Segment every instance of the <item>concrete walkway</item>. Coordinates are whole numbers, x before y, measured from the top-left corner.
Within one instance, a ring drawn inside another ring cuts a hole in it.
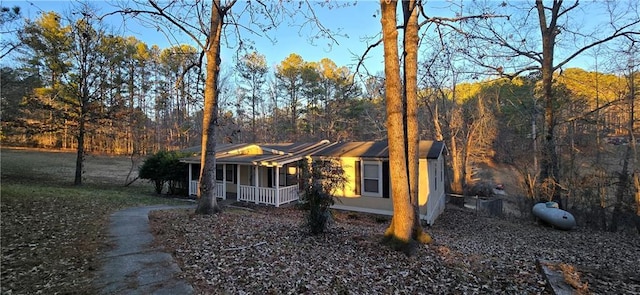
[[[179,208],[195,208],[195,205],[186,205],[184,206],[154,206],[127,208],[111,215],[109,237],[114,246],[101,257],[102,267],[97,276],[96,285],[100,290],[102,294],[194,294],[194,289],[190,284],[177,277],[181,270],[171,255],[153,246],[153,236],[150,231],[148,215],[150,211],[157,210]]]

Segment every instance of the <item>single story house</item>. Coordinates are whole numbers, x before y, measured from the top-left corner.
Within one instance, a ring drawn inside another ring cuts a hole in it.
[[[344,187],[336,194],[337,200],[333,207],[337,209],[389,215],[393,213],[391,186],[393,182],[389,175],[388,146],[387,141],[347,142],[331,143],[325,140],[313,143],[247,144],[219,144],[216,149],[216,196],[223,199],[231,197],[241,201],[260,203],[278,206],[299,200],[300,189],[300,161],[319,161],[331,159],[338,161],[344,170],[347,181]],[[431,225],[445,208],[444,174],[444,143],[436,141],[421,141],[419,147],[419,203],[420,217]],[[193,195],[197,194],[200,165],[200,156],[181,160],[189,164],[189,193]]]
[[[388,215],[392,215],[393,211],[391,187],[394,181],[389,175],[388,144],[386,140],[376,142],[351,142],[335,143],[317,151],[310,156],[314,159],[320,160],[330,158],[338,160],[344,171],[347,179],[346,185],[336,194],[338,198],[334,208],[339,209]],[[446,200],[444,185],[444,143],[437,141],[419,141],[419,178],[418,197],[420,217],[429,224],[433,224],[436,218],[443,212]]]

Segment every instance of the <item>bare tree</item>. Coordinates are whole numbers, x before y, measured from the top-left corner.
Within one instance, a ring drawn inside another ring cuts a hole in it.
[[[557,145],[558,110],[557,106],[558,98],[554,92],[554,74],[558,72],[570,62],[588,50],[597,46],[619,38],[637,39],[640,35],[637,1],[594,3],[590,5],[603,5],[602,9],[608,12],[610,17],[606,24],[592,27],[590,34],[583,24],[571,23],[573,13],[579,11],[579,0],[566,4],[561,0],[554,0],[546,3],[541,0],[536,0],[534,4],[519,3],[512,7],[506,2],[496,3],[498,7],[480,7],[482,11],[493,10],[520,13],[509,18],[509,23],[497,22],[493,19],[475,19],[467,24],[470,32],[463,51],[471,60],[493,73],[508,77],[512,77],[532,71],[540,73],[542,82],[540,93],[544,114],[544,137],[541,151],[542,155],[540,164],[541,172],[539,180],[549,186],[556,200],[560,200],[560,166]],[[535,20],[537,28],[530,26]],[[595,8],[591,6],[585,9]]]
[[[21,12],[19,6],[15,6],[11,8],[3,6],[0,6],[0,33],[5,36],[18,33],[19,31],[16,24],[20,21]],[[22,44],[16,40],[12,40],[11,38],[7,38],[3,37],[0,41],[0,59],[3,59],[9,54]]]
[[[105,32],[96,31],[93,27],[93,22],[86,6],[80,13],[84,17],[77,21],[72,32],[76,42],[72,54],[78,69],[77,79],[70,85],[77,85],[77,87],[72,87],[71,93],[76,100],[79,111],[77,136],[77,149],[76,168],[74,184],[78,185],[82,184],[82,176],[85,151],[85,139],[87,122],[90,110],[89,105],[92,99],[92,91],[95,91],[95,85],[97,82],[96,75],[97,75],[95,62],[100,59],[96,55],[98,51],[97,47]]]
[[[218,112],[218,79],[220,68],[220,47],[225,19],[236,2],[235,0],[223,3],[219,0],[212,0],[209,7],[204,1],[200,1],[192,3],[175,3],[162,4],[150,0],[143,9],[126,8],[118,12],[142,17],[144,22],[154,24],[160,19],[169,23],[165,30],[171,32],[168,28],[170,26],[187,35],[196,43],[201,51],[200,62],[204,59],[206,63],[205,68],[204,107],[203,112],[202,135],[201,166],[198,195],[199,200],[195,213],[206,214],[212,214],[220,211],[215,194],[215,151],[216,147],[215,134]],[[193,64],[192,66],[200,66],[200,64]],[[194,23],[194,16],[198,21]]]
[[[392,247],[410,254],[415,242],[412,237],[415,223],[416,223],[414,211],[410,198],[406,149],[407,143],[407,137],[405,133],[405,125],[406,117],[404,109],[403,84],[400,75],[397,22],[396,17],[397,1],[389,1],[381,0],[381,17],[383,38],[385,73],[387,128],[389,147],[390,178],[396,180],[407,180],[394,182],[392,187],[393,203],[393,216],[390,225],[385,233],[385,239],[392,243]]]
[[[640,232],[640,193],[640,181],[639,177],[638,156],[636,136],[637,132],[636,123],[636,104],[638,100],[637,83],[640,77],[638,77],[637,64],[638,61],[636,57],[638,53],[637,44],[633,41],[627,50],[621,54],[628,57],[624,71],[627,89],[624,93],[624,101],[623,108],[626,113],[622,115],[626,118],[626,142],[628,143],[624,148],[624,153],[622,159],[622,166],[620,170],[617,174],[618,176],[614,199],[613,212],[609,230],[614,231],[618,230],[623,217],[628,214],[628,210],[633,212],[637,230]],[[631,203],[635,203],[635,209],[630,209],[634,207]],[[628,196],[634,196],[629,199]]]
[[[418,62],[419,32],[418,17],[420,9],[420,2],[411,0],[413,1],[403,1],[402,4],[404,31],[403,37],[404,61],[403,71],[404,79],[404,86],[403,93],[405,100],[405,127],[407,163],[408,171],[407,177],[409,184],[409,198],[413,208],[414,218],[412,238],[423,243],[428,243],[432,240],[430,236],[424,232],[419,221],[418,183],[419,177],[419,147],[420,135],[418,119]]]
[[[398,47],[398,27],[396,17],[397,1],[381,1],[382,23],[382,41],[374,43],[365,52],[365,56],[371,48],[382,43],[384,48],[385,74],[385,89],[387,117],[387,130],[389,145],[389,152],[390,174],[394,180],[404,179],[408,181],[397,181],[392,188],[394,213],[391,224],[385,233],[385,240],[390,241],[393,247],[410,253],[416,240],[422,242],[431,242],[431,237],[423,232],[420,226],[417,211],[417,148],[420,134],[418,120],[417,53],[419,45],[419,33],[420,26],[432,23],[444,24],[448,22],[460,21],[467,18],[451,19],[428,17],[417,1],[403,1],[403,24],[399,27],[404,29],[403,42],[403,51],[404,65],[403,69],[404,83],[400,76],[400,71]],[[421,25],[418,21],[418,17],[421,13],[426,19]],[[362,65],[362,58],[356,70]],[[490,16],[482,14],[483,19]]]

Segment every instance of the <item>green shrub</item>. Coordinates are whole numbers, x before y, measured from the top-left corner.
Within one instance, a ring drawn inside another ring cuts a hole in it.
[[[168,184],[168,194],[174,195],[184,190],[187,185],[188,171],[188,164],[180,162],[180,159],[189,156],[189,154],[175,151],[160,151],[145,160],[139,171],[139,177],[142,179],[146,179],[154,183],[155,192],[161,194],[165,184]]]
[[[317,161],[312,163],[311,167],[300,167],[304,173],[305,183],[303,201],[306,205],[305,207],[308,211],[306,224],[311,234],[319,234],[324,232],[331,217],[330,207],[334,204],[334,199],[333,195],[338,188],[344,187],[346,180],[342,167],[335,161]]]

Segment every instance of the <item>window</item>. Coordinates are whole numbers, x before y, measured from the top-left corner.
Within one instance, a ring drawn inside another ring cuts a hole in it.
[[[363,195],[381,196],[381,167],[380,163],[376,162],[364,162],[362,168]]]
[[[225,172],[226,174],[226,181],[231,183],[235,183],[235,165],[227,164],[217,164],[216,167],[216,180],[222,182],[225,178]]]
[[[199,181],[200,175],[201,165],[199,164],[192,164],[192,171],[191,169],[192,176],[191,180],[194,181]]]
[[[267,187],[271,188],[275,187],[275,175],[274,170],[276,170],[272,167],[267,167]]]
[[[217,164],[216,167],[216,180],[218,181],[222,181],[224,176],[223,173],[223,165],[219,164]]]
[[[225,165],[226,173],[226,181],[230,183],[236,183],[235,180],[235,165]]]
[[[434,191],[437,191],[438,187],[438,170],[436,165],[435,169],[434,178]]]
[[[297,184],[297,168],[294,164],[290,164],[284,166],[279,169],[280,177],[279,175],[280,186],[289,186]]]
[[[361,185],[362,187],[361,180],[361,162],[359,161],[355,161],[355,177],[356,181],[355,182],[356,184],[354,190],[355,195],[361,195],[362,193]]]
[[[278,178],[279,183],[277,184],[281,187],[286,186],[286,172],[284,167],[280,167],[278,170],[279,173]]]
[[[297,166],[283,166],[278,169],[278,186],[282,187],[289,186],[297,184]],[[268,182],[271,188],[275,186],[275,168],[269,167],[268,170],[268,178],[269,176]]]

